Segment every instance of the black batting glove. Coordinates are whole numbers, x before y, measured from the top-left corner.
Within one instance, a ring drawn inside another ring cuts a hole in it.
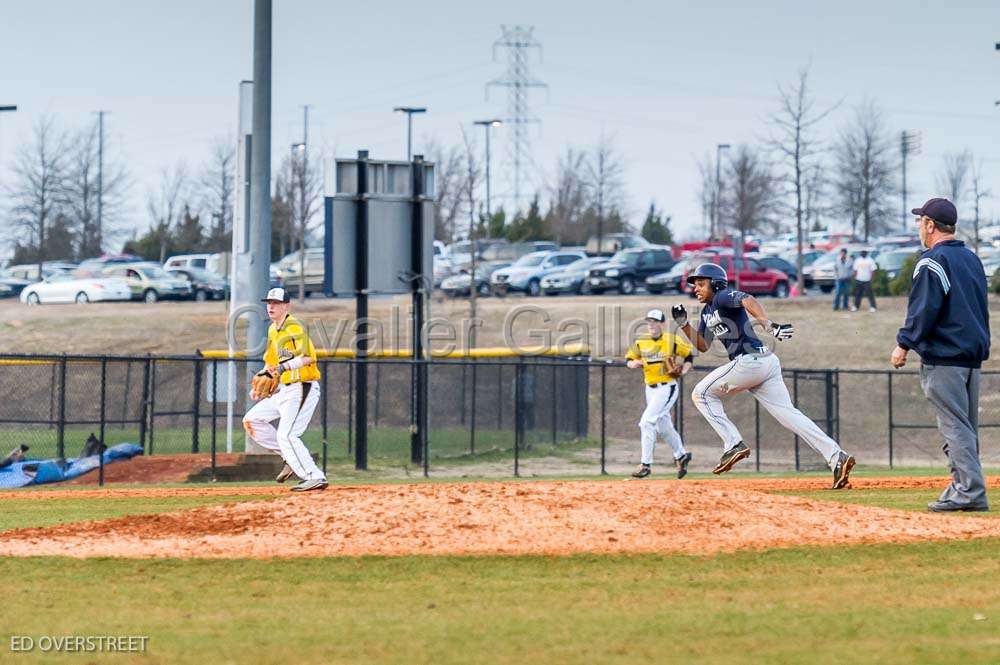
[[[792,338],[794,332],[794,328],[792,324],[780,324],[771,322],[770,327],[770,333],[779,341],[786,341]]]
[[[688,315],[684,305],[674,305],[671,309],[671,315],[678,327],[684,327],[688,322]]]

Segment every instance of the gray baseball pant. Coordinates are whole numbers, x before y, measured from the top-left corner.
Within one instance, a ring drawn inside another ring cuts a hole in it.
[[[692,394],[693,401],[698,409],[723,440],[726,452],[742,441],[742,436],[724,411],[721,398],[738,392],[747,391],[782,425],[796,434],[821,455],[830,468],[834,467],[842,451],[839,445],[811,420],[794,406],[782,377],[780,362],[773,353],[742,355],[713,371],[698,383]]]
[[[927,398],[936,409],[938,428],[943,440],[942,448],[949,460],[952,482],[940,496],[940,500],[953,502],[960,505],[988,506],[985,483],[977,447],[980,370],[962,367],[921,364],[920,373],[921,386]]]

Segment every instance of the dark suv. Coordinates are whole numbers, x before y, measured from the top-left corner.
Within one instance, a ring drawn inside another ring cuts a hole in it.
[[[604,263],[597,264],[589,270],[587,281],[590,291],[595,294],[600,294],[609,289],[616,289],[624,295],[634,293],[636,286],[642,284],[648,276],[669,270],[674,263],[671,253],[668,249],[652,247],[621,250]]]

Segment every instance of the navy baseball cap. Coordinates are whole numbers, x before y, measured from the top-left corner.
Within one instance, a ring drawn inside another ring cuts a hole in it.
[[[932,198],[925,203],[922,207],[912,209],[912,214],[919,216],[926,216],[938,223],[948,225],[957,225],[957,211],[955,205],[947,199],[943,198]]]

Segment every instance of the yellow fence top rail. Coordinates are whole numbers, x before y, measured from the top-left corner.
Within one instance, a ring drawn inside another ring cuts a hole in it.
[[[480,358],[512,358],[530,356],[556,356],[567,357],[590,356],[590,347],[582,344],[573,344],[560,347],[545,347],[539,346],[514,349],[506,347],[484,347],[466,350],[444,351],[431,349],[430,356],[434,358],[457,359]],[[196,352],[202,357],[208,359],[244,359],[248,356],[245,351],[236,351],[231,354],[228,350],[200,350]],[[317,358],[356,358],[356,353],[353,349],[317,349]],[[369,351],[368,358],[410,358],[413,353],[409,350]]]

